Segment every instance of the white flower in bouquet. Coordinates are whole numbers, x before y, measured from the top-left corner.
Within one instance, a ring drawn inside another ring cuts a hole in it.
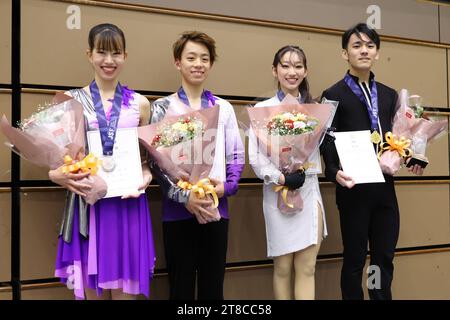
[[[305,128],[306,126],[305,122],[301,121],[295,121],[294,124],[294,129],[300,128],[301,129]]]
[[[286,120],[294,118],[294,115],[292,113],[288,112],[287,112],[283,114],[283,120]]]

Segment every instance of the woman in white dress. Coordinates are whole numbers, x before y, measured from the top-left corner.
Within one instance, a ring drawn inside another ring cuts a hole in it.
[[[303,176],[297,173],[286,176],[262,154],[258,152],[257,140],[252,130],[249,131],[249,159],[255,174],[264,181],[263,192],[263,208],[266,227],[267,248],[268,256],[274,259],[274,269],[273,282],[275,299],[291,299],[293,290],[295,299],[315,299],[315,280],[314,278],[316,259],[322,240],[327,234],[324,211],[317,174],[321,172],[320,161],[320,154],[318,150],[313,153],[307,162],[313,162],[316,166],[307,170]],[[274,106],[279,104],[287,94],[297,97],[300,103],[313,103],[309,90],[307,79],[307,63],[305,53],[298,46],[285,46],[278,50],[274,57],[272,73],[278,82],[278,92],[274,97],[256,104],[255,107]],[[303,209],[293,214],[283,214],[277,207],[278,194],[272,190],[274,185],[285,185],[291,189],[300,187],[300,191],[304,202]],[[291,285],[294,272],[294,291]]]

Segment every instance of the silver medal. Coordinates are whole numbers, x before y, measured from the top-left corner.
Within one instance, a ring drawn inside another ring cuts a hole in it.
[[[111,156],[104,156],[102,160],[102,167],[105,172],[110,172],[114,170],[116,165],[114,158]]]

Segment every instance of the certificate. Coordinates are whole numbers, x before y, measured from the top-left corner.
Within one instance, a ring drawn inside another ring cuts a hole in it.
[[[114,165],[114,170],[106,172],[101,165],[97,174],[104,179],[108,187],[107,193],[104,198],[116,197],[131,193],[135,193],[143,182],[143,178],[137,131],[137,128],[118,128],[116,133],[113,153]],[[103,150],[99,131],[88,131],[87,136],[89,151],[100,159],[103,159]],[[142,189],[141,193],[146,192]]]
[[[343,170],[348,176],[352,177],[356,184],[369,183],[385,182],[384,177],[380,168],[378,160],[374,151],[373,144],[370,138],[370,130],[364,131],[335,132],[335,144]]]

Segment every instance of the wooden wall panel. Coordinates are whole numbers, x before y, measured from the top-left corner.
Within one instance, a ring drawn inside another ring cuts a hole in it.
[[[450,218],[449,188],[448,184],[398,184],[396,186],[396,192],[400,209],[400,237],[396,248],[443,244],[450,242],[450,227],[448,222]],[[339,213],[335,204],[335,187],[331,185],[327,184],[321,186],[321,191],[326,213],[328,232],[328,237],[323,241],[319,255],[342,253],[342,241],[340,229]]]
[[[0,83],[11,83],[11,0],[4,0],[0,2]]]
[[[448,196],[449,188],[447,184],[438,185],[430,184],[396,184],[396,191],[400,209],[401,223],[400,237],[397,248],[450,243],[450,227],[448,223],[449,219],[450,205]],[[236,205],[237,210],[230,210],[231,214],[228,262],[259,260],[267,259],[266,254],[266,248],[265,225],[262,210],[262,186],[253,186],[249,187],[243,186],[235,197],[230,199],[230,204]],[[342,243],[340,229],[339,213],[335,204],[335,188],[332,184],[321,185],[321,191],[325,208],[327,222],[328,236],[322,243],[319,254],[322,255],[342,253]],[[241,203],[241,197],[246,201]],[[430,204],[434,205],[430,211]]]
[[[421,184],[419,185],[397,185],[396,189],[400,210],[400,236],[397,248],[442,244],[446,244],[450,243],[450,226],[449,221],[450,217],[449,188],[449,184],[437,185],[432,185]]]
[[[445,49],[434,48],[414,45],[408,45],[383,41],[381,44],[379,61],[375,65],[374,70],[377,80],[398,90],[405,88],[412,94],[417,94],[422,96],[424,105],[439,106],[447,106],[446,89],[447,78],[446,71],[446,56]]]
[[[334,254],[342,252],[342,239],[340,229],[340,223],[339,212],[336,205],[335,186],[331,184],[323,184],[320,188],[325,211],[327,227],[328,235],[323,241],[318,255]]]
[[[244,300],[247,299],[258,300],[262,299],[267,300],[273,299],[272,272],[273,268],[264,268],[260,269],[239,271],[230,271],[225,274],[224,291],[224,299],[231,299]]]
[[[0,182],[9,182],[11,178],[11,150],[3,144],[7,141],[5,136],[0,132]],[[11,95],[8,93],[0,93],[0,116],[3,116],[4,113],[11,123]]]
[[[243,140],[244,145],[245,149],[245,165],[242,174],[241,178],[257,178],[257,177],[252,168],[249,162],[248,151],[248,136],[245,136],[245,137]]]
[[[263,260],[267,259],[265,225],[262,207],[262,193],[261,186],[246,186],[240,188],[236,195],[228,199],[230,218],[227,262],[233,262],[259,260]]]
[[[0,300],[12,300],[12,294],[9,292],[0,292]]]
[[[27,83],[58,84],[79,86],[86,85],[91,79],[92,73],[84,55],[88,29],[99,21],[100,16],[110,16],[110,21],[122,26],[127,36],[129,58],[121,80],[136,89],[164,91],[174,91],[179,85],[178,74],[172,64],[171,46],[178,34],[185,30],[190,30],[193,26],[208,33],[217,40],[219,58],[206,85],[214,92],[220,94],[244,96],[267,97],[272,95],[276,86],[271,74],[271,63],[274,53],[280,46],[291,43],[298,44],[304,48],[308,58],[309,75],[312,91],[315,96],[320,95],[323,90],[341,78],[346,70],[346,65],[340,56],[340,37],[336,36],[225,22],[204,20],[200,19],[87,6],[81,6],[83,14],[83,26],[81,30],[68,30],[65,26],[65,4],[34,0],[30,0],[23,8],[24,19],[23,34],[23,81]],[[428,104],[444,105],[446,101],[445,89],[445,50],[414,45],[408,45],[382,42],[382,57],[376,69],[378,79],[397,88],[407,87],[415,93],[422,94]],[[420,77],[409,76],[410,65],[416,65],[418,61],[427,61],[427,67],[420,70]],[[36,29],[51,36],[38,38],[33,36]],[[30,18],[35,15],[43,17],[38,21]],[[142,30],[146,31],[146,37],[142,38]],[[56,47],[52,43],[62,43]],[[408,50],[408,55],[404,55],[404,50]],[[34,64],[37,59],[40,63]]]
[[[38,110],[39,105],[43,105],[52,101],[52,95],[46,94],[36,94],[22,94],[22,119],[25,119],[29,117]],[[21,159],[21,180],[48,180],[48,168],[39,167],[27,161],[28,160]]]
[[[381,34],[435,41],[438,41],[438,26],[436,22],[438,13],[437,5],[418,1],[402,0],[393,1],[383,0],[347,0],[343,1],[323,0],[319,1],[305,0],[301,1],[291,0],[285,0],[281,2],[273,1],[267,1],[263,2],[256,0],[245,1],[233,0],[225,2],[218,0],[203,0],[189,1],[177,0],[168,2],[163,0],[114,0],[118,2],[133,3],[200,12],[213,13],[221,15],[259,19],[289,23],[322,27],[345,30],[353,24],[366,21],[371,14],[367,14],[367,8],[371,5],[376,5],[380,7],[381,21]],[[417,20],[422,22],[418,25]]]
[[[162,229],[162,195],[159,187],[152,187],[147,189],[147,197],[149,205],[150,212],[152,224],[153,235],[155,247],[156,259],[156,264],[155,268],[160,269],[166,267],[163,238]]]
[[[225,276],[224,293],[225,291],[225,299],[239,299],[237,300],[253,299],[257,300],[262,299],[270,300],[274,299],[272,278],[273,274],[273,267],[266,267],[253,270],[232,271],[228,271]],[[315,282],[316,284],[316,300],[332,300],[341,299],[340,286],[340,274],[342,263],[341,259],[336,261],[318,261],[316,268]]]
[[[11,280],[11,193],[0,193],[0,258],[0,282],[5,282]]]
[[[342,260],[336,260],[334,261],[318,261],[316,265],[315,283],[316,285],[316,300],[341,300],[340,281],[340,277],[342,264]]]
[[[164,16],[150,15],[140,12],[102,8],[84,5],[80,5],[82,16],[82,25],[81,30],[68,30],[66,26],[66,8],[71,4],[48,1],[30,0],[23,4],[23,33],[22,40],[23,58],[22,63],[23,83],[63,84],[75,86],[82,86],[87,84],[92,80],[93,74],[85,54],[87,47],[87,36],[90,28],[96,24],[105,22],[104,17],[123,28],[127,39],[127,48],[129,52],[129,58],[121,81],[133,88],[139,89],[160,90],[165,87],[169,92],[177,87],[175,83],[176,77],[175,71],[169,75],[170,90],[167,86],[166,70],[174,70],[170,58],[170,49],[171,41],[179,32],[172,34],[168,38],[167,30],[162,35],[161,30],[176,28],[177,22],[173,19],[164,20]],[[37,42],[34,33],[38,28],[43,36]],[[160,87],[153,87],[151,82],[158,82]],[[162,62],[159,57],[168,57]],[[32,18],[39,15],[39,21]],[[37,65],[32,61],[41,61]]]
[[[442,252],[423,254],[401,256],[395,258],[395,271],[393,287],[393,296],[395,299],[412,300],[446,300],[450,299],[450,252]]]
[[[450,268],[450,252],[436,252],[396,256],[394,261],[395,265],[394,279],[392,289],[394,300],[449,299],[450,277],[449,272]],[[228,271],[225,276],[224,291],[225,299],[245,300],[250,299],[254,300],[265,299],[269,300],[273,299],[272,275],[273,267],[266,267],[252,270]],[[316,268],[316,300],[341,300],[340,285],[340,273],[342,265],[341,259],[334,261],[318,261]],[[48,300],[74,299],[72,293],[62,285],[54,288],[36,289],[27,289],[22,292],[22,298],[26,300],[41,299]],[[151,286],[151,300],[164,300],[168,298],[168,284],[166,275],[153,280]],[[366,299],[368,299],[366,284],[367,275],[365,271],[369,264],[368,260],[364,269],[362,283]],[[0,300],[10,300],[10,293],[0,293]],[[138,299],[145,299],[141,295]]]
[[[449,188],[448,184],[402,184],[396,183],[396,192],[400,210],[400,235],[397,248],[411,247],[442,244],[450,243],[450,228],[449,221],[450,217]],[[328,231],[329,235],[323,242],[321,246],[320,255],[342,253],[342,241],[340,229],[339,213],[335,204],[335,187],[327,184],[321,186],[321,191],[326,213]]]
[[[450,277],[449,273],[450,255],[449,251],[433,253],[402,255],[396,256],[394,261],[395,267],[392,290],[394,300],[425,299],[449,299]],[[273,299],[272,276],[273,268],[265,268],[247,271],[227,272],[225,284],[226,299]],[[340,275],[342,264],[342,260],[317,262],[315,279],[316,285],[316,300],[341,300],[340,283]],[[367,277],[366,270],[369,265],[368,259],[363,272],[362,284],[366,300],[368,297],[366,285]]]
[[[251,104],[239,104],[235,103],[233,106],[240,132],[241,139],[244,145],[245,155],[245,164],[244,169],[242,173],[242,178],[257,178],[249,162],[248,153],[248,128],[250,127],[249,116],[248,118],[247,107],[251,107]]]
[[[21,278],[25,280],[44,278],[53,278],[54,276],[58,237],[64,204],[65,198],[65,192],[61,191],[53,192],[26,192],[21,194]]]
[[[73,300],[73,292],[65,287],[63,286],[56,286],[58,287],[40,288],[26,289],[22,289],[22,299],[25,300]]]
[[[168,278],[165,274],[164,276],[160,276],[156,277],[151,281],[150,292],[150,300],[167,300],[169,297],[169,285]],[[140,298],[141,300],[145,297],[141,296]]]
[[[275,85],[270,72],[270,63],[276,49],[283,44],[291,42],[303,42],[307,35],[298,32],[266,28],[265,32],[260,32],[259,27],[170,16],[84,6],[83,11],[83,25],[91,26],[98,22],[89,20],[107,13],[111,15],[111,20],[124,28],[127,38],[130,54],[127,67],[123,74],[123,81],[135,88],[162,91],[174,91],[179,84],[178,75],[172,64],[171,46],[178,34],[196,24],[198,29],[204,30],[216,38],[218,46],[219,60],[214,67],[208,82],[210,88],[216,93],[265,97],[272,95]],[[39,27],[43,28],[43,33],[47,35],[46,29],[57,30],[57,35],[53,31],[51,39],[42,39],[36,44],[31,31],[36,29],[35,24],[24,25],[24,45],[23,74],[24,82],[52,84],[85,85],[92,75],[82,53],[85,47],[87,30],[69,31],[59,25],[62,19],[55,19],[53,11],[64,12],[62,3],[39,2],[40,7],[36,1],[31,1],[24,9],[24,14],[35,14],[37,9],[39,16],[48,16],[46,23]],[[32,47],[41,46],[42,57],[39,57],[41,64],[34,64],[28,56],[28,46]],[[148,30],[148,38],[151,42],[136,37],[141,34],[139,30],[148,29],[144,17],[151,18],[152,24],[160,26]],[[70,47],[79,46],[77,50],[67,50],[67,46],[52,48],[52,53],[46,52],[50,42],[70,42]],[[235,47],[252,47],[252,51],[233,50]],[[164,38],[153,33],[157,30],[165,29]],[[328,40],[330,36],[314,34],[311,39],[326,37]],[[329,46],[330,41],[321,41],[322,45]],[[333,62],[339,61],[339,56],[331,58]],[[240,70],[238,80],[236,76],[236,70]],[[139,42],[139,49],[133,50]],[[256,57],[253,52],[259,53]],[[64,56],[64,62],[60,61]],[[67,65],[67,61],[73,62]]]
[[[441,5],[439,9],[440,13],[440,41],[443,43],[450,43],[450,6],[442,5]]]

